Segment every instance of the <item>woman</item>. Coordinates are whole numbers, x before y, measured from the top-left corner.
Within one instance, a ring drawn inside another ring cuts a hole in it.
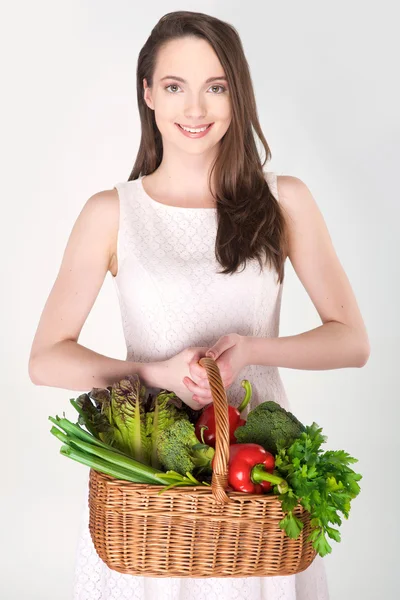
[[[253,387],[252,406],[271,399],[290,409],[277,367],[304,369],[328,369],[363,366],[369,357],[369,340],[352,289],[335,253],[324,220],[307,186],[299,178],[276,175],[263,168],[256,146],[254,132],[263,145],[267,160],[272,157],[259,123],[249,70],[238,34],[231,25],[201,13],[178,11],[162,16],[139,54],[137,69],[137,91],[142,130],[140,148],[129,180],[92,196],[85,205],[71,233],[59,273],[41,317],[31,351],[30,376],[35,384],[82,390],[111,385],[128,374],[137,373],[149,390],[170,389],[192,408],[199,409],[213,400],[204,368],[197,361],[212,350],[231,404],[237,406],[242,399],[241,379],[249,379]],[[326,600],[328,595],[324,565],[319,556],[305,572],[287,577],[211,578],[202,579],[133,577],[110,570],[96,555],[88,529],[87,489],[76,566],[75,600],[104,600],[112,598],[177,599]],[[126,361],[110,359],[78,344],[79,335],[108,271],[113,275],[119,299],[127,349]],[[279,318],[285,261],[288,256],[317,310],[324,325],[299,335],[279,339]]]

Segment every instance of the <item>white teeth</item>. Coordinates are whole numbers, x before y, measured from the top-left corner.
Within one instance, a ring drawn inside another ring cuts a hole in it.
[[[186,131],[194,133],[202,132],[206,130],[209,126],[209,125],[203,128],[197,129],[193,129],[187,128],[181,125],[179,126]]]

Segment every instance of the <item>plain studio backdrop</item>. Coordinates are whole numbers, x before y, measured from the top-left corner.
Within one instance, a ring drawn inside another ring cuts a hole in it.
[[[279,369],[294,413],[305,423],[318,422],[328,437],[327,449],[343,449],[360,460],[354,467],[363,475],[361,495],[353,501],[350,517],[341,528],[342,540],[325,559],[332,600],[398,598],[396,586],[399,480],[398,460],[399,400],[397,376],[399,283],[399,186],[398,182],[399,144],[398,18],[395,1],[280,2],[276,1],[173,2],[85,1],[52,2],[43,0],[9,4],[2,20],[2,169],[2,404],[0,597],[4,600],[70,600],[75,556],[87,468],[59,455],[60,443],[50,433],[49,415],[77,416],[68,401],[79,392],[32,385],[28,375],[28,356],[39,318],[58,271],[70,231],[87,198],[128,178],[137,152],[140,137],[135,78],[137,55],[158,19],[167,12],[184,9],[205,12],[234,24],[240,34],[251,71],[262,129],[272,150],[271,171],[300,177],[309,187],[324,216],[337,253],[353,288],[370,337],[371,355],[365,367],[323,371]],[[78,342],[109,357],[125,359],[125,347],[116,293],[109,272]],[[288,260],[282,302],[280,336],[294,335],[321,325],[319,316]]]

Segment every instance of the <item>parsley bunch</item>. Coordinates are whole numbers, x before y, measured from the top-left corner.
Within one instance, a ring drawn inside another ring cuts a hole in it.
[[[360,487],[357,482],[361,479],[362,475],[355,473],[348,465],[359,461],[342,450],[336,451],[321,451],[321,445],[328,439],[321,433],[322,429],[314,422],[311,426],[307,426],[302,434],[287,448],[278,445],[278,452],[275,458],[275,469],[287,482],[289,486],[288,492],[279,495],[283,510],[286,514],[279,524],[290,538],[296,539],[305,525],[293,513],[293,509],[300,503],[311,515],[311,532],[306,541],[312,541],[313,547],[322,557],[333,551],[326,536],[340,543],[341,538],[338,529],[330,526],[329,524],[341,526],[342,521],[339,512],[348,520],[350,508],[350,501],[360,493]]]

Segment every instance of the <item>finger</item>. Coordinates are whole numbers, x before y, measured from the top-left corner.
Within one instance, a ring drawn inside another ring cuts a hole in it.
[[[190,378],[186,377],[183,380],[183,382],[190,391],[197,396],[198,396],[202,399],[208,399],[208,400],[212,398],[211,390],[209,389],[205,389],[201,387],[194,382],[190,379]]]
[[[193,399],[201,404],[206,405],[207,405],[214,401],[213,400],[212,398],[208,399],[202,399],[195,395],[193,395]]]
[[[223,336],[211,347],[206,351],[206,356],[213,358],[215,360],[222,354],[237,343],[235,334],[229,334]]]
[[[209,383],[208,379],[207,374],[204,368],[196,362],[191,362],[189,365],[189,371],[192,379],[195,383],[201,387],[205,388],[209,388]]]

